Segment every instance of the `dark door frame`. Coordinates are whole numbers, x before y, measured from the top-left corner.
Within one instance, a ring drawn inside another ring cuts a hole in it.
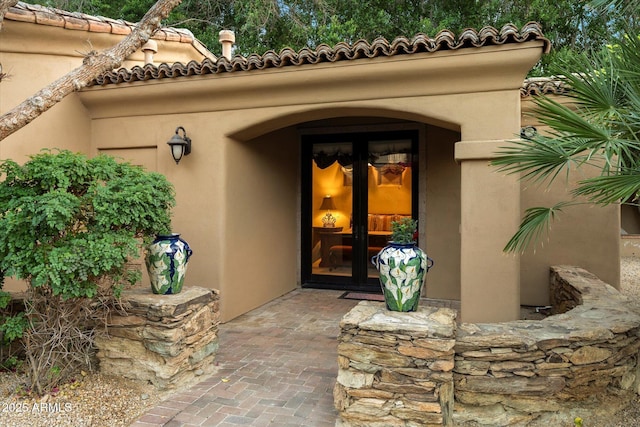
[[[365,149],[369,141],[397,139],[410,139],[412,143],[411,157],[412,167],[412,184],[411,213],[414,219],[418,217],[418,192],[419,186],[418,145],[420,133],[417,129],[347,132],[301,135],[301,185],[302,191],[301,204],[301,282],[303,287],[344,290],[349,291],[381,292],[378,279],[367,278],[367,266],[368,260],[366,243],[368,195],[367,185],[368,181],[366,162],[368,155]],[[354,168],[353,181],[354,190],[352,211],[354,228],[358,226],[357,236],[357,242],[354,248],[354,267],[352,276],[313,275],[311,262],[312,242],[312,165],[313,143],[345,142],[347,140],[352,141],[354,149],[354,155],[362,155],[359,159],[365,166],[358,168]]]

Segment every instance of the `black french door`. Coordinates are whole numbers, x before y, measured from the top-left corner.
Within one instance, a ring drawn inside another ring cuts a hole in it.
[[[417,198],[414,194],[417,190],[418,175],[417,160],[417,131],[396,131],[307,135],[302,136],[302,200],[301,269],[303,286],[371,292],[380,292],[378,273],[369,260],[390,240],[390,222],[403,216],[417,217]]]

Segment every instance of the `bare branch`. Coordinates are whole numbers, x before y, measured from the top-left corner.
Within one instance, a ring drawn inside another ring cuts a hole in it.
[[[16,5],[18,2],[18,0],[0,0],[0,31],[2,28],[2,23],[4,19],[4,17],[9,8]]]
[[[98,53],[90,53],[83,59],[83,64],[42,89],[10,111],[0,117],[0,141],[23,127],[29,123],[73,92],[80,90],[93,80],[106,72],[117,68],[130,55],[140,48],[155,32],[160,26],[162,20],[166,18],[173,9],[180,4],[183,0],[158,0],[150,9],[127,37],[113,47]],[[4,5],[5,0],[0,0],[0,5]]]

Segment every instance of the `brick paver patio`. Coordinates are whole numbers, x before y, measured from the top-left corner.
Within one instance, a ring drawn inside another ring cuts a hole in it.
[[[359,301],[340,299],[341,291],[298,289],[249,313],[220,326],[220,347],[216,360],[219,370],[201,383],[171,396],[141,417],[133,426],[138,427],[163,426],[167,427],[196,426],[267,426],[290,427],[298,426],[333,427],[338,416],[333,404],[332,390],[337,374],[336,338],[339,332],[339,320]]]

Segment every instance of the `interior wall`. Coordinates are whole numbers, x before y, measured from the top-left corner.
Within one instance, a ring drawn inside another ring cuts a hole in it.
[[[460,166],[454,159],[454,143],[460,140],[460,133],[435,126],[428,126],[426,132],[426,156],[420,161],[426,161],[426,194],[424,194],[426,205],[426,243],[424,247],[429,257],[434,259],[435,265],[426,276],[426,296],[431,298],[460,300],[460,246],[461,242],[460,233],[460,187],[461,181]]]
[[[338,162],[335,162],[327,168],[321,169],[312,160],[312,194],[316,196],[312,200],[312,210],[313,214],[312,223],[313,227],[323,227],[322,219],[327,212],[319,209],[323,200],[326,195],[330,195],[336,207],[331,213],[336,219],[335,227],[343,227],[345,230],[350,228],[350,218],[352,207],[352,187],[347,183],[347,179]]]
[[[405,168],[401,175],[401,179],[397,179],[396,183],[380,183],[380,173],[375,167],[369,166],[368,182],[369,194],[368,204],[370,213],[383,214],[411,214],[412,178],[413,169],[411,167]]]
[[[319,209],[324,195],[331,195],[337,208],[331,212],[336,219],[336,227],[350,228],[352,204],[352,180],[343,172],[340,163],[336,162],[323,170],[313,164],[313,194],[318,195],[312,201],[312,210],[313,214],[312,225],[318,227],[322,226],[322,217],[327,213]],[[401,182],[396,185],[380,184],[378,180],[380,172],[370,165],[368,171],[368,210],[370,214],[411,214],[411,196],[412,168],[406,168],[402,174]]]

